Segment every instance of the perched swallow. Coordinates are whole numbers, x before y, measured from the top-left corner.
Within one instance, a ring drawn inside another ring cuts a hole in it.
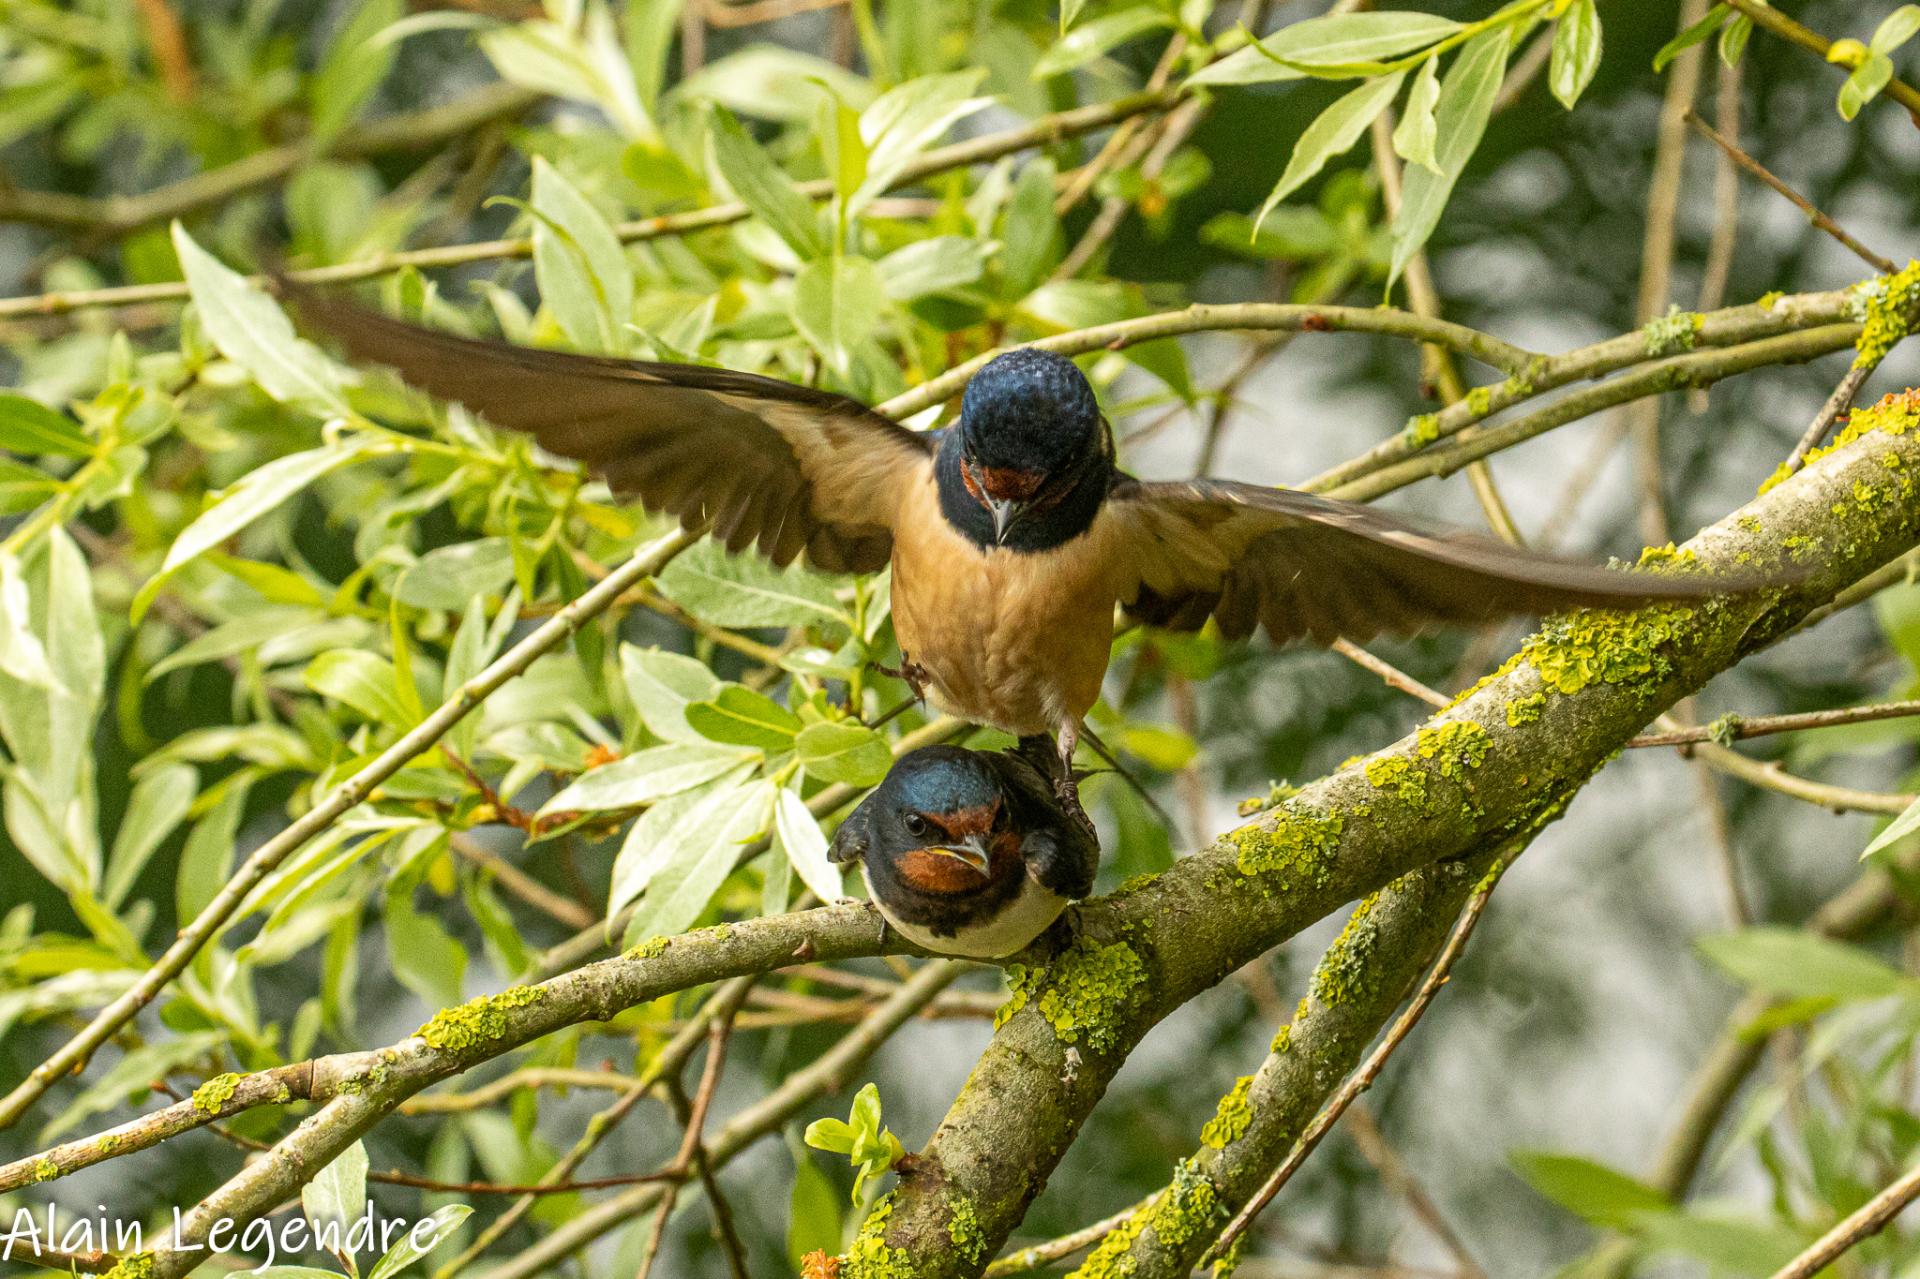
[[[1141,482],[1116,469],[1112,433],[1083,374],[1069,359],[1034,348],[1013,349],[989,361],[967,384],[957,425],[938,431],[912,432],[847,397],[770,378],[705,367],[594,357],[459,337],[394,320],[343,301],[288,287],[302,315],[356,358],[393,367],[407,382],[532,436],[549,452],[579,460],[613,487],[739,550],[751,545],[781,566],[801,555],[824,571],[873,572],[892,564],[892,610],[906,677],[932,702],[955,715],[1023,737],[1048,735],[1067,762],[1108,667],[1116,603],[1138,622],[1189,632],[1215,618],[1224,637],[1240,640],[1262,626],[1276,642],[1305,637],[1324,643],[1580,606],[1631,607],[1658,600],[1691,600],[1764,585],[1759,579],[1652,574],[1574,563],[1464,534],[1426,531],[1379,510],[1282,489],[1216,480]]]
[[[871,898],[897,932],[932,951],[974,958],[996,958],[1019,952],[1048,928],[1070,902],[1090,894],[1099,852],[1091,830],[1061,809],[1042,774],[1017,754],[932,745],[912,752],[896,761],[886,777],[838,828],[829,851],[834,862],[859,861]]]

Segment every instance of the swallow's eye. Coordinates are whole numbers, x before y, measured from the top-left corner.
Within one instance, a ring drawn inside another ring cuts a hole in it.
[[[930,827],[926,818],[918,813],[908,813],[904,819],[905,828],[912,835],[918,837],[924,836]]]

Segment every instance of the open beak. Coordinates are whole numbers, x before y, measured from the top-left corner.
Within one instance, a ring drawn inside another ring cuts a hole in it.
[[[1024,511],[1025,503],[1015,500],[996,499],[989,497],[986,504],[992,516],[996,544],[1004,543],[1005,537]]]
[[[989,876],[990,860],[986,837],[972,833],[956,844],[934,846],[929,851],[953,857],[961,861],[984,877]]]

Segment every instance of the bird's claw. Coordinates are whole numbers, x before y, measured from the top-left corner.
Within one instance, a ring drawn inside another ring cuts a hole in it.
[[[1052,780],[1054,793],[1064,814],[1079,825],[1090,835],[1095,833],[1094,825],[1081,802],[1077,780],[1070,770],[1063,770],[1055,775]]]
[[[890,678],[897,679],[907,684],[915,699],[924,703],[926,699],[926,690],[931,681],[931,674],[926,668],[903,654],[900,666],[896,667],[877,662],[868,663],[871,669]]]

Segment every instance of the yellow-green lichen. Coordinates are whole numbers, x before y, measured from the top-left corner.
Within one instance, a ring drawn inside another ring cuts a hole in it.
[[[1236,1236],[1226,1251],[1213,1262],[1210,1271],[1210,1279],[1230,1279],[1239,1267],[1250,1232],[1242,1232]]]
[[[956,1253],[968,1267],[977,1265],[984,1258],[987,1242],[971,1200],[957,1198],[951,1202],[947,1231]]]
[[[1670,667],[1660,649],[1683,634],[1695,611],[1684,605],[1653,606],[1629,613],[1581,609],[1552,618],[1520,650],[1551,689],[1570,696],[1594,684],[1629,685],[1663,679]]]
[[[1177,1249],[1198,1237],[1218,1222],[1227,1210],[1212,1182],[1193,1160],[1185,1160],[1176,1166],[1172,1182],[1159,1196],[1149,1210],[1149,1223],[1161,1244]]]
[[[1222,1150],[1245,1134],[1252,1118],[1252,1109],[1247,1099],[1253,1076],[1239,1077],[1232,1089],[1220,1099],[1214,1116],[1201,1129],[1200,1138],[1203,1144],[1216,1150]]]
[[[1313,994],[1325,1006],[1336,1006],[1354,997],[1371,994],[1379,980],[1370,959],[1378,941],[1379,927],[1373,916],[1379,895],[1377,891],[1363,899],[1356,906],[1340,935],[1325,953],[1316,969],[1313,980]]]
[[[1693,349],[1702,320],[1700,314],[1682,311],[1677,305],[1671,305],[1665,315],[1648,321],[1641,329],[1647,355],[1657,357],[1681,353]]]
[[[1422,448],[1436,441],[1440,434],[1437,414],[1427,413],[1410,417],[1404,429],[1404,437],[1409,447],[1416,449]]]
[[[1483,763],[1492,743],[1491,736],[1483,726],[1473,720],[1457,720],[1434,727],[1421,727],[1416,736],[1416,752],[1421,758],[1434,761],[1441,776],[1456,780]]]
[[[1482,385],[1472,388],[1465,397],[1469,412],[1476,417],[1484,417],[1490,413],[1492,406],[1492,387]]]
[[[112,1155],[118,1151],[122,1143],[122,1138],[111,1133],[101,1135],[96,1144],[96,1148],[102,1155]]]
[[[1270,1053],[1274,1055],[1284,1055],[1290,1052],[1293,1024],[1289,1022],[1281,1025],[1270,1044]]]
[[[1897,343],[1909,334],[1916,303],[1920,303],[1920,260],[1910,260],[1906,267],[1897,272],[1863,284],[1854,290],[1855,304],[1863,309],[1863,330],[1856,342],[1855,368],[1875,367]]]
[[[1504,708],[1506,721],[1509,727],[1516,727],[1539,720],[1543,713],[1547,698],[1544,692],[1535,693],[1507,701]]]
[[[1739,735],[1742,717],[1735,713],[1727,713],[1717,718],[1707,725],[1707,732],[1710,740],[1723,747],[1730,747]]]
[[[449,1051],[459,1051],[491,1043],[506,1033],[509,1027],[508,1011],[539,1003],[545,996],[545,990],[537,986],[516,986],[494,995],[480,997],[458,1007],[442,1010],[416,1031],[416,1035],[434,1048]]]
[[[1107,1234],[1100,1244],[1066,1279],[1125,1279],[1135,1273],[1134,1246],[1148,1223],[1151,1210],[1150,1206],[1130,1214],[1126,1221]]]
[[[1331,856],[1346,822],[1339,813],[1321,814],[1283,802],[1269,822],[1253,824],[1233,830],[1225,837],[1237,848],[1236,865],[1243,875],[1265,877],[1269,890],[1286,891],[1299,886],[1322,887],[1331,875]]]
[[[876,1205],[863,1224],[857,1236],[842,1259],[840,1279],[911,1279],[915,1272],[912,1255],[907,1249],[890,1247],[885,1241],[885,1229],[893,1207],[893,1195],[890,1191]]]
[[[1770,312],[1778,302],[1784,298],[1784,293],[1777,290],[1765,292],[1757,301],[1756,305]]]
[[[33,1182],[38,1183],[54,1180],[61,1176],[61,1171],[57,1163],[51,1159],[42,1157],[36,1160],[33,1166]]]
[[[229,1072],[209,1078],[193,1092],[191,1099],[194,1110],[207,1115],[216,1115],[233,1096],[242,1078],[238,1073]]]
[[[1426,773],[1405,756],[1387,755],[1368,760],[1365,769],[1366,778],[1376,789],[1392,791],[1403,802],[1414,808],[1424,810],[1427,802]]]
[[[1299,792],[1299,788],[1286,781],[1270,781],[1267,795],[1250,797],[1239,802],[1236,811],[1240,817],[1250,817],[1276,807]]]
[[[656,958],[665,953],[672,939],[665,936],[653,936],[639,943],[626,952],[627,959],[646,960]]]
[[[1008,965],[1011,996],[995,1016],[996,1028],[1031,1002],[1052,1028],[1059,1041],[1069,1046],[1084,1043],[1093,1051],[1104,1052],[1118,1046],[1120,1028],[1146,978],[1145,966],[1133,948],[1122,941],[1102,946],[1084,935],[1044,969],[1030,969],[1023,965]]]
[[[155,1268],[155,1260],[152,1252],[140,1252],[122,1258],[102,1276],[102,1279],[151,1279]]]

